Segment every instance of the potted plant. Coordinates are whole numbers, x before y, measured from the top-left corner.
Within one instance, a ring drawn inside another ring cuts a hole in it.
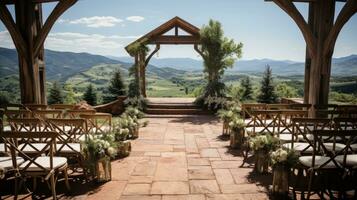
[[[294,150],[290,150],[282,148],[278,148],[270,153],[270,157],[273,171],[273,178],[272,191],[274,194],[281,195],[285,196],[288,195],[289,187],[289,172],[292,166],[293,167],[298,161],[298,155]]]
[[[82,152],[88,167],[91,175],[95,179],[99,182],[105,182],[111,180],[111,163],[110,161],[112,157],[115,157],[116,153],[116,146],[114,142],[114,136],[110,134],[104,134],[100,136],[90,136],[83,142],[82,147]]]
[[[244,141],[245,129],[245,124],[243,119],[239,117],[234,117],[229,123],[229,127],[231,131],[230,136],[230,146],[233,148],[240,148],[242,145]]]
[[[131,151],[131,143],[128,139],[129,135],[130,132],[128,128],[125,128],[115,127],[113,130],[115,136],[115,140],[117,143],[117,155],[120,159],[129,155]]]
[[[268,134],[262,134],[254,136],[249,139],[249,144],[250,148],[254,151],[255,161],[255,165],[254,170],[259,173],[266,173],[268,172],[269,162],[269,153],[271,150],[275,150],[278,144],[279,140],[271,135],[267,133]]]
[[[225,135],[229,134],[229,123],[231,120],[234,114],[231,110],[226,110],[222,109],[218,111],[218,115],[223,122],[223,130],[222,134]]]
[[[140,125],[138,119],[134,116],[135,117],[128,116],[130,115],[123,114],[119,120],[119,124],[120,128],[124,129],[128,129],[129,131],[129,138],[138,138],[139,134],[139,127]]]

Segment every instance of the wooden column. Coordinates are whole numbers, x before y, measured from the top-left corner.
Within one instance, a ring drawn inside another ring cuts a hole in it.
[[[16,20],[16,24],[19,29],[21,37],[23,38],[26,44],[27,48],[25,54],[27,55],[25,56],[19,52],[18,57],[19,61],[20,83],[21,99],[22,103],[33,103],[37,104],[41,103],[40,89],[39,74],[39,70],[38,59],[34,57],[34,53],[32,50],[34,46],[33,42],[38,32],[37,28],[37,24],[35,14],[37,6],[30,1],[16,1],[15,6]]]
[[[308,47],[306,47],[305,67],[304,80],[304,103],[307,104],[309,103],[309,94],[310,80],[311,62],[311,58]],[[313,29],[314,15],[313,9],[313,5],[310,1],[309,5],[308,22],[308,24],[311,30]]]
[[[309,87],[309,103],[313,105],[322,104],[328,104],[329,83],[331,67],[331,63],[332,55],[328,56],[323,55],[324,44],[333,25],[335,8],[335,0],[320,0],[312,3],[313,13],[313,26],[312,31],[315,36],[316,40],[316,55],[311,60],[311,65]]]
[[[141,95],[143,95],[143,97],[146,97],[146,86],[145,82],[146,84],[145,71],[145,52],[140,52],[139,57],[139,67],[140,79],[139,83],[141,91]]]

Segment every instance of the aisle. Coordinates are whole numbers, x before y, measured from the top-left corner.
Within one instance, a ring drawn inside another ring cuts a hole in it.
[[[178,199],[189,199],[193,200],[214,199],[267,199],[266,188],[254,182],[254,178],[250,177],[252,168],[239,168],[243,158],[239,156],[234,156],[227,152],[228,141],[222,141],[219,137],[222,126],[213,117],[205,116],[193,116],[191,117],[149,118],[149,126],[140,130],[140,137],[133,142],[133,150],[129,158],[113,162],[113,181],[104,185],[98,189],[96,194],[88,196],[94,199],[118,199],[119,195],[122,200],[133,199],[161,199],[165,200]]]

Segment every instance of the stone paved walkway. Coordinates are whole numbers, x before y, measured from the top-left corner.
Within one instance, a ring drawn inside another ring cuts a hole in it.
[[[149,118],[149,126],[140,130],[140,137],[132,143],[133,147],[131,155],[123,160],[116,161],[112,163],[113,181],[103,185],[93,194],[88,196],[89,199],[93,199],[152,200],[200,200],[225,199],[244,200],[255,199],[253,200],[267,199],[266,188],[256,183],[252,183],[249,177],[253,168],[239,168],[242,161],[242,157],[233,155],[227,152],[229,141],[224,141],[219,138],[222,126],[214,117],[202,116],[186,117],[182,118],[178,117],[166,118],[166,116],[159,118]]]

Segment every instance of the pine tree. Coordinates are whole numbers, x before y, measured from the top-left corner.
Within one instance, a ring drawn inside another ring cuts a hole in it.
[[[48,104],[62,104],[63,102],[62,88],[61,88],[60,84],[56,81],[55,81],[50,89],[48,99]]]
[[[125,85],[120,72],[121,71],[117,70],[113,73],[113,76],[110,81],[108,88],[108,92],[110,93],[104,96],[104,101],[106,102],[110,102],[116,100],[118,96],[121,96],[126,95]]]
[[[243,90],[241,98],[241,100],[252,100],[253,98],[252,94],[253,96],[252,84],[251,84],[249,76],[246,76],[248,77],[242,79],[241,82],[241,86]]]
[[[93,106],[97,104],[97,95],[95,89],[92,84],[91,85],[90,83],[86,89],[85,93],[83,95],[83,100],[84,100],[89,104]]]
[[[65,98],[64,103],[67,104],[72,104],[76,103],[75,96],[75,92],[74,94],[73,88],[71,84],[67,83],[67,85],[66,83],[64,87],[65,93]]]
[[[275,87],[274,89],[272,74],[272,70],[269,65],[267,65],[263,77],[261,84],[260,93],[257,98],[258,102],[263,103],[275,103],[277,100],[277,96],[275,92]]]

